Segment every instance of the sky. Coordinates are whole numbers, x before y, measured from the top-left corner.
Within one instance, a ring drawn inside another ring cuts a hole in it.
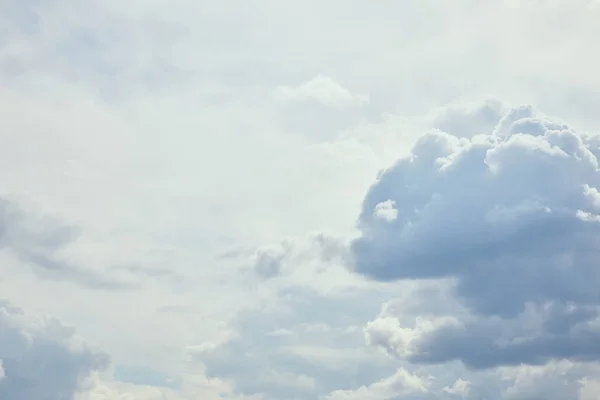
[[[600,54],[595,50],[600,32],[600,3],[592,0],[397,0],[393,1],[155,0],[1,0],[0,5],[0,399],[19,400],[597,400],[600,389],[600,101]]]

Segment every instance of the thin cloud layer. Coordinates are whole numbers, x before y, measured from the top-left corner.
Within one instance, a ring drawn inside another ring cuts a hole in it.
[[[64,280],[95,289],[121,289],[133,287],[132,285],[126,284],[86,269],[87,268],[74,265],[67,259],[61,256],[60,251],[75,241],[79,235],[79,231],[75,226],[70,226],[50,218],[41,218],[27,213],[14,203],[0,197],[0,249],[8,249],[13,253],[26,265],[30,266],[37,275],[45,279]]]
[[[314,101],[333,108],[338,109],[348,108],[360,106],[369,103],[369,96],[360,94],[354,94],[336,82],[329,76],[319,75],[311,80],[296,87],[282,86],[278,89],[277,93],[279,97],[286,101],[295,102],[305,102]]]
[[[368,343],[383,348],[395,356],[416,363],[440,363],[459,360],[469,367],[479,369],[505,365],[533,364],[542,365],[554,359],[589,361],[600,359],[598,320],[600,270],[597,265],[600,254],[599,194],[598,135],[578,133],[564,124],[538,114],[529,106],[509,110],[501,119],[497,114],[485,114],[499,118],[490,133],[466,134],[461,138],[438,130],[426,134],[417,141],[410,155],[383,172],[366,196],[359,222],[360,236],[352,242],[353,268],[357,272],[375,280],[428,279],[446,279],[451,283],[458,314],[438,312],[418,319],[410,326],[403,326],[395,316],[382,316],[366,327]],[[394,205],[394,218],[379,218],[383,204]]]

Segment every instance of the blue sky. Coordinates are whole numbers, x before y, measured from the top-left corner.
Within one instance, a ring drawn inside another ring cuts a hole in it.
[[[0,5],[0,397],[15,400],[284,400],[595,400],[600,387],[600,268],[600,178],[599,57],[594,50],[600,33],[598,1],[571,0],[341,1],[237,1],[209,2],[186,0],[27,1],[7,0]]]

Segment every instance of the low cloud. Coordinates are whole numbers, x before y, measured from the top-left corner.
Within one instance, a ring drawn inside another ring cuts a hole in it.
[[[420,394],[426,393],[428,384],[424,379],[410,373],[404,369],[399,369],[394,375],[374,383],[367,386],[363,386],[355,390],[338,390],[320,398],[323,400],[388,400],[400,398],[423,398]]]
[[[390,222],[396,219],[399,211],[395,207],[395,201],[390,200],[386,200],[386,201],[379,203],[375,206],[374,215],[376,217]]]
[[[278,96],[285,101],[294,102],[308,102],[313,101],[335,109],[341,109],[359,106],[369,103],[369,96],[361,94],[353,94],[330,77],[325,75],[319,75],[304,83],[297,86],[280,86],[277,91]]]
[[[26,265],[30,267],[40,278],[69,281],[87,287],[97,289],[126,289],[134,286],[115,280],[73,264],[59,253],[76,241],[80,233],[78,228],[47,217],[40,217],[27,212],[13,202],[0,197],[0,250],[8,250]]]
[[[487,133],[457,135],[437,130],[424,134],[416,143],[409,157],[401,159],[381,174],[366,195],[358,226],[360,234],[351,244],[353,271],[378,281],[411,280],[438,280],[445,283],[455,307],[452,311],[440,309],[411,321],[390,314],[381,315],[365,327],[367,341],[398,358],[416,363],[437,364],[458,360],[473,369],[485,369],[503,365],[543,365],[553,360],[600,361],[599,307],[600,207],[598,192],[600,176],[598,163],[600,135],[576,132],[563,122],[548,118],[527,105],[508,110],[502,115],[495,112],[502,107],[484,108],[475,114],[497,120]],[[381,210],[389,210],[394,204],[394,218],[381,218]],[[462,123],[452,124],[451,114],[447,114],[445,125],[457,130]],[[456,114],[459,122],[465,119],[464,114]]]
[[[395,362],[387,357],[375,354],[365,347],[360,329],[353,329],[364,324],[377,309],[384,295],[374,293],[366,298],[359,296],[342,296],[336,298],[296,289],[283,291],[275,301],[271,301],[259,309],[242,313],[232,328],[237,333],[222,343],[201,345],[190,349],[191,356],[203,364],[209,377],[225,379],[233,384],[236,391],[249,395],[262,395],[264,399],[302,398],[315,399],[324,394],[332,393],[337,389],[348,387],[349,381],[359,386],[365,386],[393,372]],[[375,385],[375,390],[384,390]]]
[[[77,338],[72,329],[51,318],[34,318],[26,315],[18,308],[0,300],[0,382],[0,398],[15,400],[55,400],[71,398],[76,392],[86,389],[86,380],[94,372],[108,367],[108,357],[104,354],[90,349]]]
[[[451,386],[448,386],[443,389],[446,393],[460,397],[466,397],[469,393],[471,382],[465,380],[459,379]]]

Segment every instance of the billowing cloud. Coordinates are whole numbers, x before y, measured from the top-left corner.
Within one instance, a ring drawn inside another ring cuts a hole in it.
[[[2,377],[0,381],[0,398],[19,400],[37,399],[44,400],[57,400],[71,398],[76,392],[86,389],[86,381],[90,374],[108,366],[108,357],[104,354],[91,349],[75,336],[73,329],[65,326],[57,320],[50,318],[32,318],[26,315],[18,308],[4,301],[0,303],[0,354]]]
[[[547,118],[527,106],[511,109],[503,116],[485,111],[486,118],[497,115],[496,125],[490,132],[457,136],[438,130],[426,134],[417,141],[411,154],[383,172],[366,196],[359,222],[360,236],[351,243],[354,271],[376,280],[427,279],[445,280],[452,285],[455,312],[424,314],[406,326],[395,316],[383,315],[366,327],[367,341],[397,356],[418,363],[442,363],[458,359],[471,368],[489,368],[499,365],[544,364],[554,359],[589,361],[600,360],[598,320],[600,271],[598,264],[600,244],[599,204],[600,171],[598,165],[600,135],[578,133],[564,123]],[[383,204],[395,204],[395,219],[378,217]]]
[[[594,318],[596,314],[595,310],[563,305],[559,303],[551,303],[539,308],[531,307],[514,319],[475,316],[464,313],[456,315],[425,315],[414,319],[412,323],[398,316],[385,313],[367,325],[365,331],[368,345],[379,347],[395,357],[408,360],[417,364],[444,363],[460,359],[468,368],[482,369],[501,365],[519,365],[523,363],[538,365],[543,365],[554,359],[569,359],[575,361],[594,361],[600,357],[596,344],[598,340],[597,322]]]

